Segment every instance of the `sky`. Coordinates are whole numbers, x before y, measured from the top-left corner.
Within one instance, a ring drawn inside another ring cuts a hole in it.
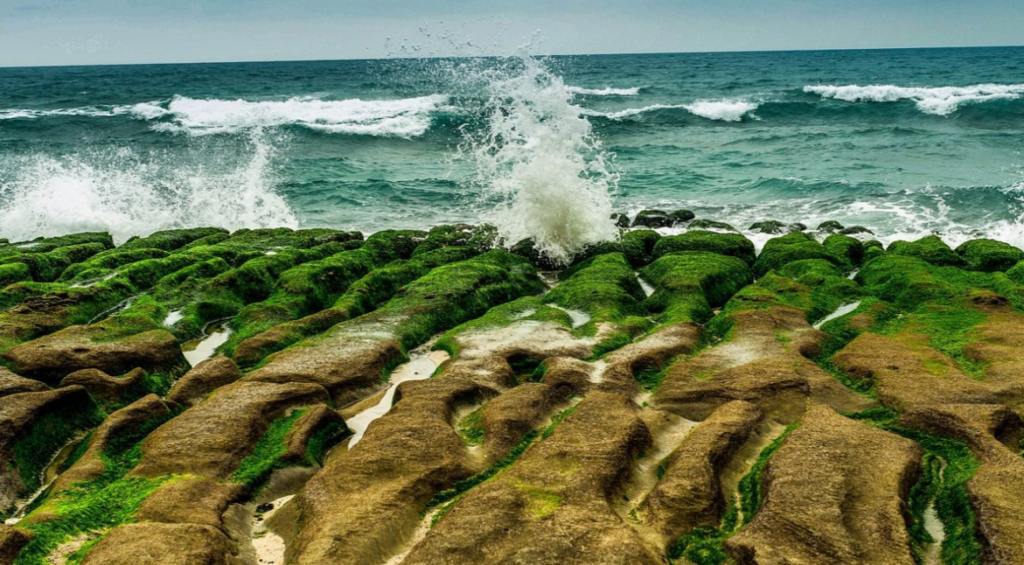
[[[0,66],[344,59],[405,56],[506,55],[527,42],[536,54],[559,54],[828,49],[1002,45],[1024,45],[1024,11],[1019,0],[539,0],[0,0]]]

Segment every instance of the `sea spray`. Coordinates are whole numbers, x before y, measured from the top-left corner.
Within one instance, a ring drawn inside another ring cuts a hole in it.
[[[612,194],[617,188],[618,174],[579,106],[573,105],[574,91],[537,59],[523,55],[500,60],[498,64],[472,70],[463,66],[459,76],[474,75],[472,79],[485,78],[484,127],[463,129],[465,140],[456,156],[469,158],[475,166],[476,174],[473,182],[493,207],[483,218],[496,226],[504,243],[508,245],[532,237],[538,250],[555,262],[566,263],[585,246],[617,238],[617,230],[610,218],[612,210]]]
[[[164,157],[159,153],[142,155],[128,148],[112,149],[102,153],[83,152],[60,157],[36,154],[0,160],[0,237],[15,240],[85,231],[109,231],[118,243],[134,235],[146,235],[156,230],[207,225],[230,229],[270,227],[298,227],[298,221],[282,197],[271,190],[271,163],[275,140],[260,128],[254,128],[241,143],[248,153],[239,161],[223,154],[239,152],[238,143],[231,144],[227,152],[222,145],[215,151],[202,144],[198,145],[192,160]],[[216,162],[219,157],[228,162]]]

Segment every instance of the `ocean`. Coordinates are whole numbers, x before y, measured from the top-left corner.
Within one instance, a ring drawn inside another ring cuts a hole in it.
[[[945,49],[620,55],[28,68],[0,68],[0,238],[18,240],[77,231],[108,230],[119,240],[171,227],[333,227],[371,232],[388,228],[422,228],[448,222],[493,222],[510,241],[531,235],[556,256],[616,234],[610,212],[635,212],[646,207],[693,210],[698,217],[725,221],[742,230],[761,219],[816,225],[826,219],[867,226],[883,241],[938,233],[951,243],[983,235],[1024,246],[1024,48]]]

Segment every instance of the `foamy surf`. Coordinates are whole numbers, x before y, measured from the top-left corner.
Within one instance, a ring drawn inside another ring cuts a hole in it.
[[[618,231],[610,219],[613,193],[617,188],[618,176],[611,168],[609,159],[580,108],[572,103],[573,93],[560,77],[552,73],[538,60],[525,56],[507,60],[502,68],[481,70],[488,96],[484,109],[487,116],[487,128],[468,134],[459,156],[468,156],[476,167],[476,182],[488,199],[497,201],[493,209],[484,216],[497,227],[504,242],[512,244],[532,237],[538,250],[556,262],[565,262],[588,245],[617,238]]]
[[[964,87],[903,87],[895,85],[809,85],[804,87],[804,92],[816,94],[822,97],[854,103],[868,102],[889,103],[905,100],[915,101],[917,109],[924,113],[943,116],[948,116],[964,105],[999,100],[1015,100],[1024,95],[1024,84],[1001,85],[997,84],[981,84]]]
[[[587,96],[635,96],[640,94],[641,87],[621,88],[606,87],[604,88],[588,88],[573,86],[567,86],[566,89],[573,94]]]
[[[710,120],[716,121],[737,122],[742,121],[744,117],[756,118],[752,113],[760,107],[758,103],[744,99],[720,99],[718,100],[697,100],[688,104],[654,104],[639,108],[632,108],[611,112],[602,112],[591,110],[583,110],[584,115],[600,116],[616,121],[652,112],[664,110],[684,110],[693,115]]]
[[[304,97],[296,97],[281,101],[261,101],[209,99],[198,99],[176,96],[164,107],[146,104],[133,107],[133,114],[142,119],[150,120],[165,118],[171,120],[158,125],[159,129],[185,132],[195,135],[237,132],[249,128],[294,125],[327,132],[411,138],[421,136],[430,126],[432,113],[446,104],[447,98],[443,94],[393,100],[372,100],[352,99],[335,101]]]
[[[232,167],[217,172],[206,166],[154,161],[143,158],[126,148],[101,155],[82,155],[60,158],[38,155],[0,161],[0,237],[19,240],[87,231],[108,231],[119,244],[134,235],[145,235],[164,229],[209,225],[230,229],[272,227],[298,227],[298,220],[284,199],[273,190],[271,179],[272,140],[257,127],[243,146],[251,153]]]

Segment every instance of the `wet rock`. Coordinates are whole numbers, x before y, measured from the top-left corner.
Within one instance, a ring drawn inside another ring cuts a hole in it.
[[[811,259],[823,259],[835,263],[840,263],[840,259],[835,256],[823,245],[815,240],[810,234],[802,233],[793,233],[768,240],[754,265],[755,276],[761,277],[774,269],[779,269],[792,261]]]
[[[639,212],[633,220],[632,227],[664,228],[672,226],[673,222],[668,213],[661,210],[647,209]]]
[[[673,226],[675,226],[689,222],[695,218],[695,214],[689,210],[676,210],[668,214],[668,216]]]
[[[241,372],[231,359],[223,356],[215,356],[200,363],[175,382],[167,396],[168,400],[187,408],[197,404],[208,394],[241,378]]]
[[[913,242],[901,241],[893,241],[887,249],[887,253],[894,255],[915,257],[937,266],[965,266],[965,261],[936,235],[925,237]]]
[[[766,220],[768,221],[757,222],[751,225],[748,229],[757,233],[770,234],[776,235],[777,234],[781,234],[785,232],[786,225],[782,222],[775,220]]]
[[[800,232],[805,231],[809,228],[805,224],[798,222],[790,224],[786,227],[787,232]]]
[[[831,220],[820,223],[817,228],[817,231],[827,233],[833,233],[838,232],[845,229],[843,225],[838,222],[833,220]]]
[[[739,232],[734,227],[727,223],[705,219],[697,219],[699,220],[694,220],[688,224],[688,228],[692,230],[714,230],[728,232]]]
[[[616,227],[622,228],[626,228],[630,227],[630,221],[629,217],[625,214],[619,213],[613,213],[610,218],[614,223]]]
[[[851,226],[853,227],[844,228],[838,231],[840,234],[847,235],[861,235],[865,234],[870,235],[874,235],[874,232],[865,227],[861,226]]]

